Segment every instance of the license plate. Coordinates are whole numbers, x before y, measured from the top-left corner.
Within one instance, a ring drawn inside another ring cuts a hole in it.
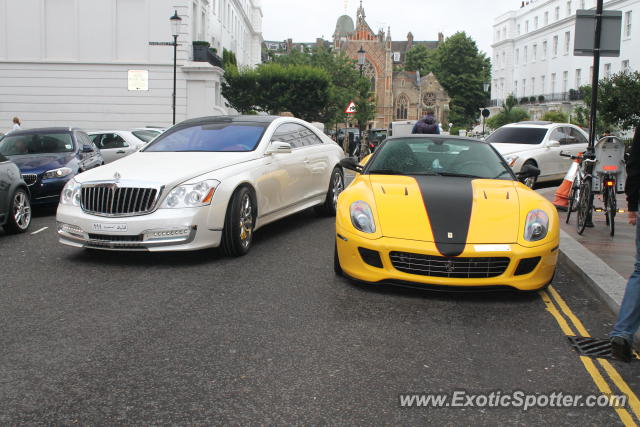
[[[125,223],[93,223],[93,231],[100,232],[108,232],[123,233],[128,231],[128,225]]]

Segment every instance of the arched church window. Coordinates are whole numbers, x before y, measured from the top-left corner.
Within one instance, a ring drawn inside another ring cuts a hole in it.
[[[396,100],[396,120],[406,120],[408,115],[409,101],[408,97],[402,93]]]
[[[427,92],[423,97],[423,102],[425,106],[429,107],[433,107],[436,103],[436,94],[432,92]]]

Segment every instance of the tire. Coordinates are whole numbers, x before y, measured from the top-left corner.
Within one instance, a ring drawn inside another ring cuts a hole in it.
[[[577,203],[577,197],[579,194],[578,186],[574,180],[569,196],[569,203],[567,211],[566,221],[567,225],[570,221],[571,213],[576,209]]]
[[[335,274],[339,276],[343,276],[343,271],[341,267],[337,249],[337,243],[336,241],[334,248],[334,270]]]
[[[328,216],[335,216],[336,212],[338,195],[344,190],[344,175],[342,169],[338,167],[333,169],[325,201],[323,204],[316,206],[316,212],[321,215]]]
[[[22,188],[18,188],[12,196],[7,221],[3,228],[7,234],[13,234],[24,233],[29,227],[32,218],[32,214],[29,196],[26,190]]]
[[[609,187],[607,190],[608,198],[607,202],[605,206],[606,210],[607,219],[610,231],[610,235],[614,237],[615,231],[615,217],[617,209],[616,196],[614,187]]]
[[[253,237],[253,230],[255,226],[256,211],[255,200],[251,191],[246,187],[240,187],[234,194],[231,199],[227,208],[222,236],[222,241],[221,248],[225,256],[232,257],[237,257],[242,256],[248,253],[250,249]]]
[[[527,186],[532,189],[534,189],[537,182],[537,177],[530,177],[523,180],[523,183]],[[531,165],[537,167],[536,163],[535,162],[531,160],[527,160],[523,165],[523,169],[525,165]]]
[[[577,232],[580,236],[583,233],[592,208],[592,204],[591,183],[590,179],[586,178],[583,182],[580,187],[580,192],[578,204],[577,209]]]

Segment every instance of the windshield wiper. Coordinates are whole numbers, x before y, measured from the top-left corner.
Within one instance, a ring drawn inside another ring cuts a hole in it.
[[[475,175],[458,173],[444,172],[438,172],[437,175],[444,176],[455,177],[459,177],[478,178],[483,178],[483,177]]]

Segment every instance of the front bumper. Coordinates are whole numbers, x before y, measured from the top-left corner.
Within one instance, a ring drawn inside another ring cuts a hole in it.
[[[558,241],[532,248],[526,248],[517,244],[503,245],[509,247],[509,251],[487,251],[477,252],[474,244],[467,244],[460,257],[509,257],[509,264],[503,273],[495,277],[483,278],[440,277],[406,273],[395,268],[389,255],[393,251],[435,256],[441,256],[434,243],[384,237],[372,241],[337,227],[337,249],[341,267],[347,276],[360,281],[372,283],[408,285],[463,288],[509,288],[526,291],[539,289],[551,282],[555,271],[558,253]],[[378,251],[382,265],[381,269],[365,262],[358,248]],[[515,275],[521,259],[539,257],[539,261],[530,273]]]
[[[77,206],[59,205],[56,216],[59,242],[72,247],[110,250],[141,251],[187,251],[220,246],[222,230],[208,229],[207,224],[208,207],[183,209],[159,209],[147,215],[127,217],[105,217],[87,214]]]

